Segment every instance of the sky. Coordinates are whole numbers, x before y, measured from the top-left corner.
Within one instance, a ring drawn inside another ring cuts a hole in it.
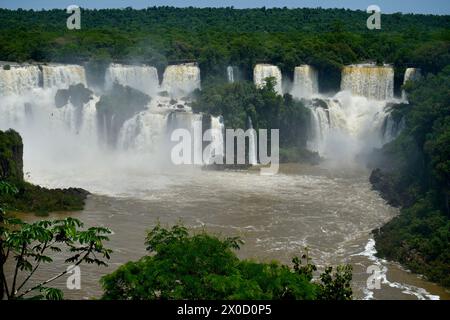
[[[20,8],[41,10],[39,9],[65,8],[71,4],[75,4],[83,8],[115,8],[132,7],[136,9],[162,5],[182,7],[190,6],[197,7],[222,7],[233,6],[237,8],[272,7],[287,7],[291,8],[308,7],[339,8],[344,8],[366,10],[369,5],[377,5],[381,8],[381,12],[388,13],[398,12],[409,13],[438,14],[450,15],[450,0],[335,0],[158,0],[154,1],[148,0],[0,0],[0,7],[3,8],[15,9]]]

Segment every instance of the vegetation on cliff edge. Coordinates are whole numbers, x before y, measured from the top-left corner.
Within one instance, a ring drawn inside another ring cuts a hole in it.
[[[372,174],[371,180],[373,184],[389,202],[402,206],[401,214],[375,233],[376,247],[380,256],[399,261],[413,271],[424,275],[429,279],[450,288],[450,93],[448,85],[450,81],[450,65],[436,75],[430,74],[419,82],[409,83],[406,87],[410,103],[398,110],[405,119],[406,127],[399,137],[375,153],[373,166],[380,168]]]
[[[23,177],[23,145],[22,140],[19,134],[13,130],[4,131],[0,131],[0,181],[10,183],[18,190],[14,193],[6,193],[0,194],[0,200],[5,210],[10,211],[32,212],[45,213],[56,211],[65,211],[82,210],[84,206],[85,200],[89,193],[82,189],[77,188],[61,189],[49,189],[34,185],[25,181]]]

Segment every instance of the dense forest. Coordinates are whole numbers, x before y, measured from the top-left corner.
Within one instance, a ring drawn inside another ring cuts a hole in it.
[[[211,76],[225,76],[225,65],[234,65],[240,68],[245,78],[250,79],[255,62],[268,61],[279,66],[287,76],[292,76],[294,67],[304,63],[316,66],[320,73],[320,83],[322,91],[335,90],[339,87],[341,65],[368,60],[380,62],[394,63],[397,69],[397,84],[401,84],[404,68],[408,66],[420,67],[426,72],[437,72],[444,67],[449,58],[450,20],[449,16],[382,14],[382,30],[368,30],[366,26],[367,12],[339,9],[252,9],[238,10],[230,8],[187,8],[154,7],[141,10],[125,9],[81,10],[81,30],[68,30],[66,26],[68,15],[64,10],[41,11],[0,9],[0,60],[11,61],[38,61],[69,62],[90,61],[96,65],[101,61],[118,60],[147,63],[162,70],[168,63],[186,60],[195,60],[199,63],[204,81]]]
[[[374,164],[379,169],[372,173],[371,180],[374,185],[390,203],[404,207],[401,214],[375,233],[378,251],[381,256],[400,261],[413,271],[424,274],[430,279],[450,288],[450,93],[448,85],[450,81],[450,66],[447,66],[444,70],[436,75],[430,74],[420,82],[410,83],[406,86],[410,103],[398,106],[393,112],[397,116],[403,116],[406,120],[406,127],[398,138],[374,153]]]

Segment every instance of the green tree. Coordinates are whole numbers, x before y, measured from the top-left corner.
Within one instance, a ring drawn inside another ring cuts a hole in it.
[[[112,251],[104,246],[103,242],[109,240],[107,235],[111,233],[109,229],[101,227],[93,227],[83,230],[83,223],[77,219],[71,218],[51,221],[43,220],[32,223],[27,223],[17,218],[13,218],[6,214],[5,209],[0,203],[0,299],[63,299],[63,291],[47,286],[52,282],[68,272],[66,268],[45,281],[35,283],[31,283],[32,277],[42,264],[53,263],[51,253],[57,253],[67,249],[69,256],[64,262],[76,266],[83,263],[94,264],[101,266],[106,266],[105,261],[109,259]],[[14,186],[4,181],[0,181],[0,194],[8,193],[13,194],[18,191]],[[10,282],[5,273],[5,264],[11,264],[13,272]]]
[[[173,299],[298,299],[302,300],[325,299],[349,300],[352,296],[350,287],[351,275],[351,267],[339,267],[333,276],[330,268],[321,276],[322,282],[313,281],[313,272],[317,269],[308,259],[303,267],[300,259],[294,258],[294,269],[274,261],[270,263],[259,263],[249,260],[240,260],[233,251],[239,249],[242,242],[237,238],[229,238],[221,239],[203,232],[191,236],[185,227],[176,225],[169,229],[163,228],[159,224],[148,233],[146,243],[149,254],[136,262],[128,262],[109,275],[103,277],[101,281],[104,291],[103,299],[146,300]]]
[[[440,283],[445,286],[450,287],[450,183],[450,92],[447,87],[450,80],[450,65],[437,74],[429,74],[420,81],[408,83],[405,88],[408,94],[409,104],[397,106],[392,113],[396,117],[404,117],[406,127],[397,139],[383,147],[375,156],[378,169],[377,174],[381,176],[384,187],[375,186],[382,191],[382,195],[392,202],[403,207],[400,215],[375,232],[376,247],[380,256],[399,261],[415,272],[423,274],[430,280]]]

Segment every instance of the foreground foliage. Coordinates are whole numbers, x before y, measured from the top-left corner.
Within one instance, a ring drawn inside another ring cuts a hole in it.
[[[109,260],[111,251],[104,246],[103,242],[110,239],[106,236],[112,232],[108,229],[101,227],[92,227],[82,231],[83,223],[77,219],[71,218],[51,221],[43,220],[28,224],[20,219],[9,217],[2,208],[0,202],[0,299],[45,299],[58,300],[63,298],[63,291],[47,286],[52,282],[68,273],[67,266],[77,266],[83,263],[94,264],[101,266],[106,266],[105,260]],[[41,265],[53,262],[53,256],[60,254],[67,250],[66,266],[61,266],[61,271],[45,281],[32,282],[33,278]],[[12,185],[0,180],[0,194],[10,194],[19,191]],[[12,273],[5,273],[6,266],[11,267]]]
[[[330,266],[320,277],[320,282],[313,281],[313,273],[316,269],[305,254],[306,264],[302,264],[301,259],[293,258],[294,268],[274,262],[270,263],[259,263],[248,260],[239,260],[233,250],[238,250],[242,242],[237,238],[220,239],[204,232],[191,236],[185,227],[177,225],[168,230],[158,225],[148,233],[146,243],[149,254],[135,262],[128,262],[113,273],[102,278],[101,282],[104,289],[103,299],[147,300],[164,299],[298,299],[306,300],[317,299],[349,300],[353,296],[350,284],[352,276],[350,266],[340,266],[334,271]]]

